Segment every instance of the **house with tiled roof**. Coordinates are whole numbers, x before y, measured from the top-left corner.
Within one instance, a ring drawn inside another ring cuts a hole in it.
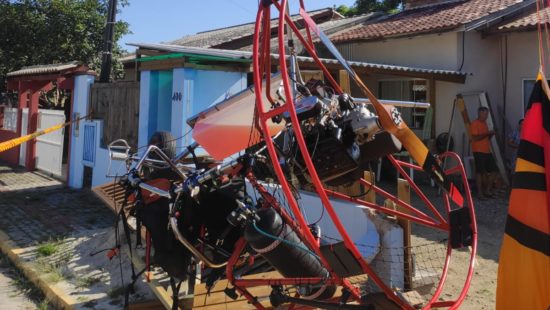
[[[252,51],[252,42],[254,31],[254,22],[244,23],[245,24],[233,25],[222,28],[209,30],[187,35],[177,39],[160,43],[165,45],[195,48]],[[368,20],[380,17],[382,13],[372,13],[346,18],[332,8],[324,8],[307,12],[323,31],[330,34],[349,28],[362,23]],[[144,56],[150,56],[157,52],[144,49],[138,49],[136,54],[131,54],[124,57],[121,61],[124,66],[126,79],[132,79],[137,76],[136,71],[135,59]],[[277,36],[276,38],[278,18],[272,18],[271,23],[273,28],[271,44],[272,52],[277,53]],[[305,28],[300,14],[293,14],[290,18],[297,24],[303,35],[305,35]],[[295,40],[295,49],[298,54],[302,54],[303,50],[302,46],[298,40]]]
[[[461,118],[455,112],[452,127],[450,125],[454,100],[458,94],[463,94],[472,119],[476,117],[480,91],[486,93],[496,120],[497,129],[502,141],[522,117],[524,108],[539,66],[537,30],[538,20],[535,1],[529,0],[405,0],[403,10],[398,13],[357,25],[330,35],[331,39],[348,60],[460,71],[468,74],[464,84],[408,78],[385,76],[377,74],[362,74],[370,87],[381,99],[415,100],[418,90],[427,90],[429,100],[435,110],[434,123],[436,136],[450,130],[453,137],[456,151],[466,157],[470,152]],[[407,122],[414,122],[416,116],[404,111]],[[548,22],[548,10],[538,14]]]
[[[536,56],[536,33],[531,26],[534,0],[521,1],[517,0],[407,0],[402,11],[392,15],[376,13],[344,18],[331,8],[308,12],[322,30],[330,37],[371,89],[382,99],[429,102],[433,109],[429,111],[418,107],[401,109],[403,117],[421,138],[436,138],[439,134],[449,131],[451,112],[456,95],[482,91],[486,92],[499,118],[498,124],[509,131],[522,115],[523,89],[527,89],[535,75],[538,62]],[[182,119],[186,119],[251,84],[251,44],[253,33],[253,22],[199,33],[164,43],[134,43],[137,57],[128,57],[125,67],[134,70],[129,76],[139,83],[139,129],[137,145],[144,145],[154,131],[163,130],[170,131],[176,137],[182,136],[188,129]],[[455,113],[454,127],[450,130],[455,142],[455,150],[467,157],[469,149],[459,114]],[[329,71],[339,81],[342,77],[341,67],[319,44],[318,51]],[[296,44],[299,65],[302,72],[319,69],[316,63]],[[298,28],[305,32],[302,18],[297,14],[292,16]],[[177,142],[179,148],[189,143],[191,136]],[[352,84],[351,93],[356,97],[364,97]],[[278,47],[274,30],[272,34],[272,47]],[[278,59],[277,51],[273,50],[273,60]],[[471,102],[476,97],[464,96]]]

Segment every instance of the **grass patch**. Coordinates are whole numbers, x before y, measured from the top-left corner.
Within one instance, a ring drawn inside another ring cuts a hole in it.
[[[57,283],[68,278],[68,272],[66,266],[54,263],[42,259],[35,262],[35,267],[38,272],[41,273],[44,280],[49,283]]]
[[[54,284],[60,282],[65,279],[65,276],[63,271],[59,268],[55,268],[49,273],[45,275],[44,280],[49,283]]]
[[[42,276],[45,281],[49,283],[56,283],[71,278],[71,274],[67,266],[74,254],[73,250],[69,248],[69,245],[62,240],[57,240],[55,241],[49,241],[38,246],[37,249],[37,258],[34,264],[35,268]]]
[[[38,256],[40,256],[45,257],[50,256],[58,252],[59,250],[59,245],[60,245],[59,241],[50,241],[45,243],[38,246],[37,250]]]
[[[45,299],[41,301],[37,306],[36,310],[48,310],[49,308],[49,302]]]

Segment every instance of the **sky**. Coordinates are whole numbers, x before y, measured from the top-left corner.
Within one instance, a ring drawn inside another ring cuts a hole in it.
[[[128,22],[133,33],[123,37],[120,42],[121,46],[128,51],[135,51],[134,47],[126,45],[126,43],[157,43],[171,41],[193,33],[251,22],[255,20],[259,0],[129,0],[129,5],[121,8],[116,19]],[[352,6],[356,0],[305,0],[306,10],[311,10],[342,5]],[[298,12],[298,0],[289,0],[292,15]]]

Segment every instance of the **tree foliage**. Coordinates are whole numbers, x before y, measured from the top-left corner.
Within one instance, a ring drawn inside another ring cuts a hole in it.
[[[354,5],[350,7],[343,5],[339,6],[336,10],[340,13],[345,16],[350,16],[362,14],[379,11],[392,13],[398,10],[402,5],[403,0],[356,0]]]
[[[0,0],[0,92],[5,88],[5,77],[8,72],[19,69],[24,66],[65,62],[76,60],[88,65],[93,69],[98,70],[100,66],[107,12],[108,0]],[[115,42],[123,35],[129,33],[128,23],[118,21],[115,28]],[[121,55],[123,49],[116,43],[113,50],[114,58]],[[113,72],[122,72],[119,64]],[[127,0],[121,4],[126,5]]]

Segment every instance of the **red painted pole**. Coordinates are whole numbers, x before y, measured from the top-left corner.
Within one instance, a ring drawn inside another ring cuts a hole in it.
[[[33,86],[31,93],[29,105],[27,134],[29,134],[37,131],[38,127],[38,109],[40,93],[40,87]],[[25,166],[27,171],[31,171],[35,170],[36,166],[36,141],[37,140],[33,139],[27,142]]]

